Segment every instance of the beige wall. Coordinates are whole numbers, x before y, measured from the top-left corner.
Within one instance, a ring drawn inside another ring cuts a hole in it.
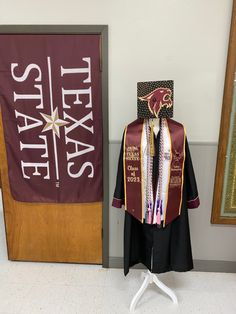
[[[174,110],[175,118],[185,124],[190,143],[198,142],[198,145],[190,145],[200,193],[201,207],[190,212],[190,224],[194,259],[206,259],[236,261],[236,251],[232,249],[236,235],[236,227],[210,225],[210,219],[215,165],[223,89],[232,4],[232,0],[110,0],[69,0],[65,1],[57,0],[6,0],[0,0],[0,24],[109,24],[109,100],[110,150],[111,154],[110,169],[111,175],[110,194],[113,194],[114,184],[119,146],[114,140],[120,140],[124,125],[136,118],[136,81],[167,79],[175,79],[175,99]],[[110,256],[122,256],[123,222],[123,212],[110,207]]]
[[[193,141],[218,141],[218,135],[228,40],[232,0],[90,0],[64,0],[0,0],[0,24],[109,24],[109,72],[110,140],[119,140],[125,123],[136,119],[136,81],[167,79],[175,79],[175,118],[185,124],[189,139]]]

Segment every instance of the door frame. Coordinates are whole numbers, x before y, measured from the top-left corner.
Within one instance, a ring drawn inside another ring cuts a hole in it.
[[[103,198],[102,221],[102,265],[105,269],[109,267],[109,167],[108,169],[109,159],[108,117],[108,25],[0,25],[0,34],[53,34],[92,34],[101,35],[101,55],[102,57],[101,62],[102,74],[101,72],[102,80],[102,106],[103,128]]]

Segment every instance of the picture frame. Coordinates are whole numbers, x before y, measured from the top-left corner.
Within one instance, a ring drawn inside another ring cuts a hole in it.
[[[236,1],[234,0],[233,3],[231,25],[229,40],[227,62],[223,98],[218,146],[217,159],[214,188],[211,219],[211,224],[227,224],[231,225],[236,224],[236,205],[234,201],[236,198],[236,191],[234,188],[234,182],[236,179],[233,169],[236,169],[235,150],[236,141],[235,132],[236,124],[234,120],[234,114],[236,102],[236,96],[235,98],[236,90],[235,82],[236,60],[235,56],[236,54]]]

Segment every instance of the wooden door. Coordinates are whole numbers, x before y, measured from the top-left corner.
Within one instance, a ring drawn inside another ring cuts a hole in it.
[[[0,164],[2,188],[3,204],[6,232],[8,255],[10,260],[32,261],[63,262],[91,263],[102,264],[102,220],[103,200],[88,202],[84,201],[84,195],[82,202],[33,202],[16,200],[14,192],[18,193],[16,186],[13,194],[12,186],[13,168],[9,172],[9,158],[12,147],[9,148],[9,139],[7,144],[5,139],[10,137],[7,128],[8,119],[4,120],[3,111],[1,115],[0,132]],[[61,116],[70,118],[70,122],[74,122],[75,118],[71,118],[69,114],[63,115],[61,110]],[[83,73],[84,69],[75,71],[70,69],[72,73]],[[91,129],[91,125],[85,125],[86,119],[83,125],[84,129]],[[63,130],[61,134],[66,135],[72,127],[68,127],[67,131]],[[32,129],[25,120],[26,129]],[[28,195],[21,195],[22,199],[27,199]],[[23,73],[18,82],[22,83],[23,77]],[[77,91],[77,101],[77,105],[79,102],[79,94]],[[31,174],[24,175],[28,178],[33,175],[31,170]],[[69,69],[63,69],[64,73],[68,73]],[[0,81],[0,87],[4,85],[4,81]],[[0,99],[2,102],[6,98],[10,99],[11,96]],[[67,102],[63,107],[70,108]],[[25,66],[24,76],[28,73]],[[98,44],[97,46],[100,54],[100,48]],[[70,97],[72,103],[76,103],[73,98],[73,102]],[[18,107],[20,107],[21,103],[17,103]],[[54,109],[52,104],[51,104],[52,111]],[[84,108],[92,107],[88,105]],[[101,186],[97,184],[99,190]],[[83,186],[79,188],[83,191]],[[83,81],[89,81],[84,78]],[[2,95],[4,95],[4,89],[3,89]],[[19,71],[17,74],[19,79]],[[103,150],[99,148],[100,152]]]

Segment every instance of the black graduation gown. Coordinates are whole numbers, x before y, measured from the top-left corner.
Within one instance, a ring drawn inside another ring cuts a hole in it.
[[[188,143],[186,138],[185,149],[184,182],[181,213],[177,218],[163,228],[158,228],[157,225],[152,225],[141,222],[126,211],[125,211],[124,234],[124,275],[128,275],[129,268],[136,264],[141,263],[147,267],[153,273],[163,273],[169,271],[177,271],[181,272],[193,269],[193,264],[189,226],[188,213],[188,208],[195,208],[199,206],[198,192],[194,172],[190,153]],[[116,183],[113,202],[113,206],[120,207],[124,202],[124,188],[123,165],[123,145],[124,135],[123,137],[119,159]],[[156,186],[156,182],[158,178],[159,149],[160,131],[155,139],[155,154],[153,162],[153,185]]]

